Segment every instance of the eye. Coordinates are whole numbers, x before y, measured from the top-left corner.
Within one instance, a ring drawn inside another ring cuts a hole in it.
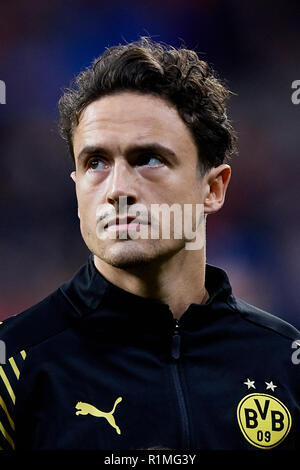
[[[147,166],[159,166],[163,164],[162,160],[158,156],[149,154],[144,154],[146,155],[142,155],[138,160],[138,163],[136,163],[140,166],[146,165]]]
[[[98,157],[93,157],[90,159],[89,160],[87,165],[89,170],[95,171],[105,169],[107,165],[107,164],[102,158]]]

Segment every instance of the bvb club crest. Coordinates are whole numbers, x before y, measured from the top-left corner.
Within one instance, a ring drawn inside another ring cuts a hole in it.
[[[240,429],[248,442],[254,446],[263,449],[270,449],[280,444],[285,439],[289,432],[291,427],[291,417],[288,409],[279,399],[271,395],[264,393],[251,393],[242,398],[237,407],[237,417]]]

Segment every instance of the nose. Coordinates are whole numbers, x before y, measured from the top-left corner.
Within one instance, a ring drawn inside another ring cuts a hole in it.
[[[137,203],[136,180],[136,176],[134,170],[130,165],[125,159],[116,159],[112,170],[109,179],[109,186],[106,197],[107,202],[117,207],[119,203],[119,197],[122,196],[127,198],[127,205],[131,205]]]

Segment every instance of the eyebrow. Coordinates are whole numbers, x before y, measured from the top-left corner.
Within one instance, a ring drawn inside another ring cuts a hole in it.
[[[125,154],[129,156],[130,155],[134,155],[138,153],[145,152],[154,152],[162,154],[173,158],[176,163],[178,158],[175,152],[167,147],[164,146],[158,143],[149,143],[143,144],[131,145],[127,148]],[[100,154],[111,155],[111,153],[106,147],[99,145],[88,145],[83,148],[79,153],[77,158],[80,162],[85,156],[95,154]]]

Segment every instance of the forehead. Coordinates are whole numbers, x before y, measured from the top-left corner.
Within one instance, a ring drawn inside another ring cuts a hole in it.
[[[187,127],[181,118],[176,108],[165,100],[156,96],[130,92],[124,92],[102,97],[88,105],[81,114],[78,125],[74,132],[74,154],[78,154],[84,145],[117,145],[122,147],[133,143],[145,143],[149,141],[171,146],[173,150],[179,152],[187,146],[195,147],[193,140]]]

